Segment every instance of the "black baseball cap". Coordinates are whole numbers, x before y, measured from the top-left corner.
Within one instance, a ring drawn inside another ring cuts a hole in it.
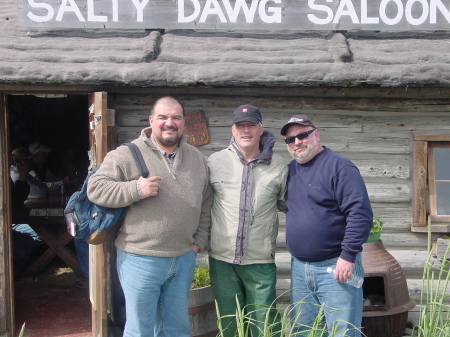
[[[256,124],[262,123],[262,115],[260,110],[256,107],[249,104],[245,104],[247,105],[242,105],[237,108],[234,112],[233,117],[234,115],[233,121],[233,125],[239,122],[246,121]]]
[[[308,116],[304,115],[295,115],[291,117],[282,128],[280,132],[282,136],[285,136],[286,133],[288,128],[292,125],[297,124],[306,126],[310,126],[314,128],[316,128],[315,127],[314,123],[310,120]]]

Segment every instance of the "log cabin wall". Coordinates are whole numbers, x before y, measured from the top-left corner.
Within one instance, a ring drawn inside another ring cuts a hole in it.
[[[200,151],[207,156],[228,146],[231,136],[230,126],[234,109],[240,105],[250,103],[262,109],[264,126],[275,134],[278,139],[273,151],[284,157],[287,164],[291,159],[279,131],[291,115],[300,113],[309,115],[320,131],[322,144],[350,159],[358,166],[366,183],[374,212],[385,223],[382,238],[385,247],[398,261],[406,276],[411,297],[419,305],[423,266],[427,256],[427,233],[412,233],[411,207],[412,199],[413,136],[416,133],[450,133],[450,98],[424,94],[419,90],[400,89],[394,93],[389,89],[355,89],[350,98],[339,89],[291,89],[253,89],[230,91],[216,89],[213,94],[207,89],[192,90],[189,95],[175,90],[171,93],[177,96],[184,104],[187,111],[204,110],[211,139],[210,144],[199,147]],[[153,101],[161,95],[118,95],[114,97],[113,107],[116,111],[118,145],[138,137],[142,128],[148,126],[148,117]],[[285,248],[285,217],[280,213],[280,227],[277,249],[278,283],[280,302],[287,303],[290,299],[286,291],[289,287],[290,255]]]

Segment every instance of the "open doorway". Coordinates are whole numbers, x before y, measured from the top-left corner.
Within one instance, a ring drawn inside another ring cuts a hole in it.
[[[71,256],[78,260],[77,252],[78,248],[71,239],[61,239],[65,233],[65,224],[56,222],[49,227],[50,238],[43,232],[41,242],[35,242],[24,264],[20,266],[20,271],[14,274],[14,309],[17,337],[23,323],[25,323],[25,336],[55,337],[65,335],[76,337],[92,336],[91,308],[87,286],[82,270],[73,267],[70,261]],[[89,163],[88,153],[89,147],[89,125],[88,97],[84,95],[8,95],[7,100],[9,122],[10,150],[25,149],[25,156],[31,161],[37,146],[45,154],[47,163],[56,177],[63,179],[63,187],[58,183],[52,185],[48,184],[47,196],[60,200],[67,200],[69,196],[84,181]],[[56,208],[47,208],[45,216],[41,214],[42,209],[26,208],[27,215],[32,209],[42,223],[55,219],[61,215]],[[22,223],[14,214],[24,210],[13,206],[13,224]],[[54,253],[47,243],[59,241],[56,248],[60,253]],[[13,158],[11,164],[15,164]]]

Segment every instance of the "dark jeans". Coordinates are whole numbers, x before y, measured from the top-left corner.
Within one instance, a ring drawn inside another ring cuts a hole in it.
[[[85,240],[81,239],[74,239],[74,242],[77,258],[79,265],[80,269],[84,276],[88,278],[89,276],[89,245]]]
[[[14,275],[15,278],[19,277],[23,270],[34,248],[35,244],[34,239],[30,236],[26,234],[12,230],[13,246],[13,253]]]

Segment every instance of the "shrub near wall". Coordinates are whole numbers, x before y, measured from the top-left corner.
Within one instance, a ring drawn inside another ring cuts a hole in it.
[[[191,335],[194,337],[211,337],[216,336],[218,332],[217,323],[217,318],[214,299],[211,286],[210,287],[209,268],[201,266],[196,268],[192,284],[192,287],[189,294],[189,311],[191,323]]]

